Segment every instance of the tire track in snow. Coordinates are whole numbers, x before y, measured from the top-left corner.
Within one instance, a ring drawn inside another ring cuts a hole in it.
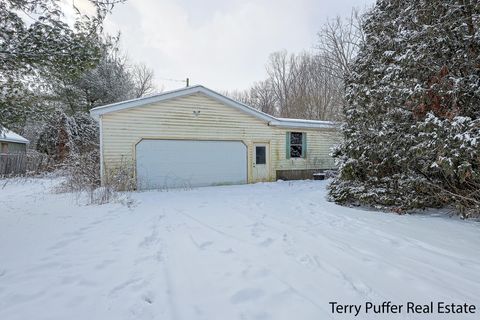
[[[335,319],[331,314],[331,313],[317,303],[311,298],[307,295],[303,293],[293,285],[284,280],[273,272],[270,272],[274,279],[279,282],[283,284],[285,287],[303,300],[307,302],[327,316],[331,319]],[[263,247],[261,243],[253,243],[237,237],[233,236],[218,229],[193,217],[185,212],[181,212],[183,216],[184,216],[193,221],[204,228],[214,232],[222,236],[225,236],[240,242],[245,245],[251,246],[256,248]],[[257,266],[266,270],[272,270],[272,268],[264,264],[258,263],[261,259],[261,257],[257,257],[255,263]],[[240,253],[236,251],[231,251],[240,260],[244,259],[244,255],[240,255]],[[188,235],[196,247],[200,249],[198,243],[193,239],[191,234]],[[256,221],[250,218],[252,217],[246,216],[249,220]],[[256,223],[252,224],[255,225]]]
[[[223,236],[233,239],[242,243],[247,243],[251,245],[256,245],[253,243],[251,243],[246,240],[225,232],[214,227],[188,214],[182,210],[179,210],[178,212],[189,219],[210,230]]]
[[[442,288],[452,290],[452,286],[447,284],[444,280],[448,277],[456,280],[452,283],[464,282],[468,282],[459,275],[452,274],[449,270],[445,270],[436,268],[432,269],[431,263],[421,261],[421,260],[408,258],[412,264],[420,264],[423,268],[427,268],[442,274],[435,277],[435,272],[429,272],[427,276],[421,276],[416,272],[416,268],[409,267],[405,265],[395,264],[374,254],[352,246],[351,243],[336,235],[332,238],[333,233],[330,230],[323,228],[322,232],[317,232],[313,234],[306,226],[296,226],[296,229],[302,229],[306,232],[300,232],[291,228],[292,224],[281,219],[264,214],[265,219],[264,222],[269,222],[282,225],[289,227],[300,239],[306,234],[320,243],[329,243],[325,248],[330,248],[331,252],[327,256],[335,256],[335,250],[331,250],[331,248],[337,248],[337,250],[351,253],[348,257],[353,257],[360,262],[364,262],[365,258],[378,264],[377,266],[383,270],[387,267],[403,275],[414,275],[418,280],[423,279],[424,282],[429,284],[433,283]],[[340,215],[346,220],[357,225],[356,228],[360,226],[364,226],[363,232],[370,233],[378,230],[369,225],[356,219]],[[356,291],[361,294],[363,290],[358,290],[358,285],[349,277],[345,277],[345,273],[338,268],[331,266],[338,270],[338,274],[343,279]],[[453,287],[457,295],[475,297],[475,294],[467,292],[457,286]],[[373,294],[385,299],[392,296],[392,293],[381,292],[377,289]],[[257,209],[261,206],[254,202],[251,202]],[[248,212],[254,212],[259,210],[252,209]],[[425,252],[436,254],[434,252],[427,250]],[[315,225],[324,225],[319,222]],[[274,228],[271,224],[268,227]],[[365,286],[360,284],[360,288]]]
[[[135,226],[129,225],[131,232],[126,233],[130,239],[127,243],[131,243],[133,247],[126,247],[127,252],[131,252],[135,255],[128,255],[127,263],[130,264],[124,282],[117,285],[110,291],[111,298],[120,301],[125,300],[124,306],[129,319],[175,319],[176,310],[169,299],[169,275],[166,263],[167,259],[167,255],[165,251],[165,244],[162,238],[162,228],[165,228],[164,223],[165,214],[160,214],[148,219],[137,219]],[[134,227],[138,225],[148,225],[150,230],[147,234],[140,233],[145,229]],[[158,288],[166,288],[167,295],[158,294]],[[134,238],[136,242],[132,243]]]
[[[321,269],[331,274],[348,286],[360,297],[365,298],[365,297],[371,300],[380,298],[381,299],[386,299],[387,294],[375,291],[361,280],[352,280],[352,278],[346,276],[346,273],[330,263],[328,268],[322,268],[315,259],[312,259],[312,255],[308,253],[302,255],[297,249],[298,245],[294,247],[290,239],[293,234],[298,240],[306,237],[318,241],[319,237],[295,230],[296,229],[304,229],[304,226],[297,226],[292,229],[292,223],[286,222],[280,219],[271,217],[264,211],[262,223],[270,230],[276,230],[282,233],[289,229],[288,233],[284,233],[283,239],[283,243],[287,243],[287,249],[284,249],[284,253],[294,262],[302,266],[313,265],[307,261],[315,261],[317,272]],[[335,247],[343,251],[347,248],[353,249],[349,244],[342,248],[337,243],[331,239],[324,237],[325,240],[327,240],[329,244],[323,246],[333,252],[332,255],[335,256],[335,251],[330,248]],[[247,212],[258,212],[259,207],[258,203],[252,201],[254,208]],[[307,263],[308,264],[302,263],[301,259],[306,259]],[[251,219],[249,215],[242,213],[244,215]],[[288,234],[292,235],[289,238],[287,235]],[[325,244],[325,242],[320,243]]]
[[[162,281],[165,285],[165,291],[164,289],[166,303],[170,312],[169,313],[168,319],[176,320],[180,319],[177,304],[173,297],[175,296],[175,290],[172,282],[172,278],[170,270],[169,251],[167,242],[160,236],[161,232],[159,232],[162,222],[166,222],[163,228],[167,234],[171,233],[173,229],[167,222],[168,217],[164,210],[163,214],[158,217],[152,228],[153,230],[151,235],[145,239],[154,241],[155,247],[157,251],[155,255],[159,264],[158,266],[162,273]],[[156,279],[159,269],[155,268],[151,280],[149,284],[158,282]],[[150,302],[152,305],[155,301]]]
[[[299,253],[295,246],[288,240],[287,233],[284,233],[283,238],[283,243],[288,243],[288,249],[284,249],[284,253],[294,261],[294,262],[303,266],[311,266],[313,261],[317,269],[322,269],[327,272],[336,277],[347,285],[361,297],[366,297],[370,300],[374,300],[375,298],[386,299],[386,294],[375,291],[361,280],[354,280],[346,275],[342,270],[329,263],[329,268],[322,267],[325,265],[320,265],[317,256],[312,257],[312,255],[307,253],[303,254]],[[247,212],[264,212],[262,216],[262,224],[266,226],[270,230],[276,230],[281,233],[288,229],[288,233],[293,234],[299,238],[303,237],[305,233],[296,231],[292,232],[292,226],[296,229],[304,229],[305,225],[294,225],[290,222],[286,222],[277,218],[273,218],[267,214],[262,205],[252,199],[249,203],[253,204],[253,208]],[[330,247],[338,245],[338,243],[328,239]],[[241,213],[250,219],[250,215]],[[312,237],[317,241],[319,237]],[[303,209],[297,206],[296,209]],[[287,228],[282,227],[287,225]],[[279,224],[281,226],[275,226]],[[342,219],[337,219],[338,221]]]

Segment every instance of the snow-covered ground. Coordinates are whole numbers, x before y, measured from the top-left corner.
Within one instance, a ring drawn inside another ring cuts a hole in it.
[[[100,206],[78,205],[72,195],[51,193],[50,189],[58,180],[35,179],[24,182],[10,181],[5,186],[0,180],[0,320],[27,319],[103,319],[209,319],[362,319],[366,316],[332,315],[328,302],[355,303],[392,301],[396,303],[442,301],[475,304],[480,308],[480,226],[478,222],[460,220],[439,215],[410,215],[402,216],[341,207],[325,201],[327,182],[317,181],[280,182],[238,186],[215,187],[163,192],[155,191],[130,194],[135,203],[129,205],[117,203]],[[400,319],[478,319],[479,310],[472,316],[404,316]],[[385,315],[375,315],[367,319],[396,319]]]

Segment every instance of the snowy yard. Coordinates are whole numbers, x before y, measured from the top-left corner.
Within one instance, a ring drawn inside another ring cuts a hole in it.
[[[72,195],[50,193],[50,187],[59,180],[34,179],[26,182],[0,183],[0,319],[80,319],[185,319],[354,319],[352,315],[332,315],[328,302],[355,303],[392,301],[396,303],[442,301],[475,304],[480,308],[480,223],[437,215],[415,215],[399,216],[337,206],[325,200],[327,182],[317,181],[282,182],[251,185],[202,188],[187,191],[145,192],[129,195],[135,201],[131,205],[117,203],[100,206],[78,205]],[[419,319],[478,319],[478,310],[476,315],[459,317],[419,315]],[[376,314],[368,319],[397,319]],[[405,315],[399,319],[417,319]]]

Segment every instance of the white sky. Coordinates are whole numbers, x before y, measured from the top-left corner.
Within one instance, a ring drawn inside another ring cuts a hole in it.
[[[349,14],[353,6],[362,8],[373,4],[374,0],[205,0],[129,0],[125,3],[117,5],[111,15],[107,19],[105,27],[107,32],[113,34],[120,31],[122,48],[133,62],[142,62],[154,70],[157,84],[167,90],[185,86],[180,82],[167,81],[163,78],[176,79],[183,79],[189,76],[191,84],[201,84],[216,90],[246,89],[255,81],[264,79],[266,75],[265,66],[270,53],[284,49],[290,52],[298,52],[304,50],[312,50],[316,40],[316,34],[328,17]]]

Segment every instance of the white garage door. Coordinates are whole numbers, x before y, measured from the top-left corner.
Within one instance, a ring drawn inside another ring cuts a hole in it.
[[[247,148],[242,142],[234,141],[204,141],[182,140],[142,140],[136,147],[137,188],[142,189],[171,188],[178,188],[230,184],[242,184],[247,182]]]

